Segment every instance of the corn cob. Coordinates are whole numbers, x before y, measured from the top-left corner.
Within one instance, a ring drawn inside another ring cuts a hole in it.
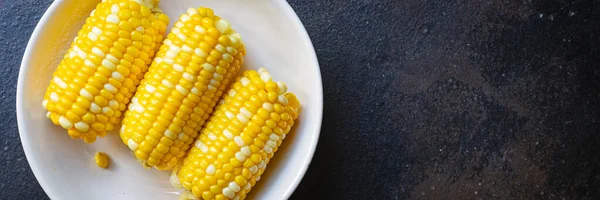
[[[213,10],[206,8],[190,9],[182,16],[168,35],[140,85],[125,115],[120,133],[122,141],[133,151],[135,156],[145,167],[154,167],[160,170],[171,169],[179,163],[197,136],[201,127],[212,112],[218,100],[222,95],[242,64],[245,53],[245,48],[238,33],[233,30],[228,22],[214,15]]]
[[[47,116],[54,124],[62,126],[72,138],[83,138],[86,143],[91,143],[95,141],[97,135],[103,137],[106,133],[114,128],[137,86],[139,82],[159,47],[165,35],[168,19],[152,2],[139,3],[132,0],[105,0],[98,4],[95,9],[88,18],[54,73],[44,97],[43,105],[48,111]]]
[[[260,178],[270,160],[290,130],[298,116],[299,102],[292,93],[287,93],[285,83],[273,81],[270,74],[263,68],[257,71],[249,70],[244,72],[243,77],[237,79],[228,94],[224,98],[202,130],[200,135],[179,169],[175,170],[171,178],[172,184],[176,187],[183,187],[197,198],[207,199],[244,199],[250,190]]]

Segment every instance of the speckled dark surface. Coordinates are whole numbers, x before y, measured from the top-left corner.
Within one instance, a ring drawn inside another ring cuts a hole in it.
[[[600,5],[599,1],[535,0],[487,0],[439,1],[433,0],[347,1],[295,0],[290,2],[305,25],[313,41],[321,66],[325,99],[323,128],[316,154],[306,176],[291,199],[600,199],[600,64]],[[30,0],[16,1],[0,0],[0,74],[0,123],[0,199],[43,199],[47,198],[30,171],[19,140],[15,116],[15,88],[21,57],[33,28],[49,4],[49,0]]]

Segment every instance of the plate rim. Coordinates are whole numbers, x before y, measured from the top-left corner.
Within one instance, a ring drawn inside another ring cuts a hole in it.
[[[16,111],[18,128],[20,141],[30,168],[41,187],[50,199],[57,199],[58,196],[45,178],[41,175],[40,164],[32,156],[31,143],[28,138],[24,137],[25,125],[25,120],[23,115],[24,111],[22,106],[25,74],[30,70],[29,66],[30,62],[28,58],[31,58],[34,46],[38,42],[42,29],[45,29],[48,21],[62,3],[66,3],[65,0],[54,0],[44,13],[35,27],[29,39],[21,61],[16,90]],[[312,42],[305,27],[297,14],[287,1],[273,0],[279,4],[284,14],[292,21],[293,25],[299,32],[303,44],[306,44],[305,49],[311,56],[308,57],[313,61],[308,61],[312,67],[316,68],[317,90],[311,95],[318,95],[316,108],[316,123],[313,130],[309,130],[308,132],[314,133],[308,155],[304,157],[303,165],[294,178],[287,189],[284,193],[284,199],[288,199],[297,188],[307,171],[311,163],[314,156],[321,132],[324,99],[323,95],[322,76],[317,55]]]
[[[50,199],[56,199],[55,191],[50,189],[49,184],[46,179],[42,178],[41,174],[37,160],[31,158],[31,152],[30,148],[31,144],[29,140],[21,133],[25,126],[23,116],[23,110],[22,106],[24,85],[25,72],[29,71],[29,62],[26,58],[31,57],[33,47],[41,33],[41,31],[46,25],[48,20],[57,8],[62,0],[56,0],[51,3],[38,22],[28,42],[22,58],[18,76],[16,96],[16,106],[17,122],[19,133],[19,137],[27,160],[30,168],[39,184]]]

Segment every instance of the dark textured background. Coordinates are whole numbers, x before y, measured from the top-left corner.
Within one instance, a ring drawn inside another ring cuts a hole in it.
[[[600,1],[534,0],[419,0],[351,1],[294,0],[289,2],[299,15],[312,39],[320,61],[323,78],[325,106],[322,133],[314,160],[292,199],[600,199],[600,68]],[[0,102],[0,199],[47,199],[29,168],[19,140],[15,116],[15,88],[21,57],[34,26],[50,4],[50,0],[28,0],[18,1],[0,0]]]

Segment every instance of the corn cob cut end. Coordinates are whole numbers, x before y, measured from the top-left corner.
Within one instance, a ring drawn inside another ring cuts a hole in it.
[[[150,11],[156,14],[157,13],[161,13],[162,15],[162,11],[158,6],[160,2],[160,0],[129,0],[132,1],[136,2],[139,4],[145,6],[150,9]]]
[[[172,186],[178,189],[184,189],[178,197],[178,200],[198,200],[201,198],[197,198],[191,191],[186,189],[182,186],[179,178],[177,174],[178,174],[179,167],[176,167],[172,172],[170,178],[170,182]]]
[[[53,123],[67,129],[67,133],[73,138],[82,138],[87,143],[93,143],[97,136],[104,137],[107,131],[113,130],[115,126],[119,121],[129,100],[162,41],[168,24],[168,17],[135,1],[125,0],[105,0],[98,4],[85,23],[54,73],[46,92],[42,105],[48,111],[46,115]]]
[[[246,53],[245,47],[239,35],[226,20],[214,15],[213,10],[201,7],[188,9],[186,13],[182,14],[174,25],[157,54],[149,69],[136,92],[122,122],[123,126],[120,131],[122,142],[128,146],[134,153],[135,157],[146,167],[153,167],[159,170],[169,170],[180,164],[187,151],[193,143],[205,121],[209,117],[217,103],[239,69],[243,61],[243,57]]]
[[[246,195],[260,178],[270,160],[290,130],[298,116],[300,104],[294,94],[288,93],[286,85],[282,82],[273,81],[271,76],[266,69],[262,68],[257,71],[251,70],[245,71],[242,76],[238,78],[204,127],[201,134],[180,167],[172,176],[172,184],[176,187],[182,187],[193,194],[197,199],[245,199]]]
[[[196,198],[193,194],[193,193],[187,190],[184,190],[180,196],[179,195],[178,200],[199,200],[199,198]]]

